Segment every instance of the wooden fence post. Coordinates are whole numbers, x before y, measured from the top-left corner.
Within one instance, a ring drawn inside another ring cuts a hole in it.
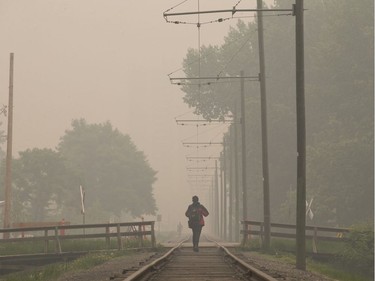
[[[139,247],[143,247],[143,236],[141,232],[142,232],[142,226],[143,225],[139,224],[138,229],[139,235],[138,233],[139,243]]]
[[[313,253],[317,253],[318,252],[317,247],[317,242],[318,234],[317,234],[318,232],[317,227],[314,227],[314,231],[313,235],[312,242]]]
[[[262,221],[260,224],[260,237],[261,247],[263,247],[264,243],[264,224]]]
[[[44,245],[44,253],[48,253],[49,247],[48,231],[49,230],[44,230],[44,238],[45,236]]]
[[[120,224],[117,224],[117,232],[118,248],[120,250],[124,249],[123,248],[121,237],[120,226]]]
[[[58,233],[58,227],[55,227],[55,250],[59,252],[57,253],[61,253],[62,252],[61,247],[61,246]]]
[[[154,222],[151,222],[151,243],[153,248],[157,247],[156,246],[155,231],[154,226]]]
[[[110,249],[110,238],[109,233],[110,235],[110,230],[109,226],[107,226],[105,227],[106,237],[106,244],[108,249]]]

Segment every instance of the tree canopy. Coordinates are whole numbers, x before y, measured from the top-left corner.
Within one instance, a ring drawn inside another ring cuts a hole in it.
[[[156,204],[153,195],[152,185],[156,179],[156,173],[150,166],[143,152],[139,151],[128,136],[121,133],[108,122],[101,124],[89,124],[83,119],[79,120],[73,120],[71,130],[67,130],[61,139],[58,146],[58,150],[68,167],[74,170],[78,173],[86,194],[85,201],[87,205],[87,212],[94,208],[109,212],[120,216],[122,212],[127,212],[134,216],[139,216],[143,214],[154,214],[156,209]]]
[[[363,219],[373,219],[373,76],[373,1],[344,1],[335,0],[331,1],[305,1],[305,73],[307,148],[307,196],[315,199],[312,207],[316,215],[316,221],[321,223],[347,225]],[[292,221],[296,218],[283,211],[290,210],[289,193],[294,193],[296,188],[295,49],[294,43],[295,21],[291,15],[272,17],[264,17],[264,29],[267,85],[267,100],[270,178],[272,219],[276,221]],[[245,76],[257,75],[259,71],[258,55],[257,26],[256,21],[245,22],[239,21],[236,27],[230,29],[222,46],[202,46],[199,60],[197,50],[189,49],[183,63],[183,68],[187,77],[195,77],[199,75],[197,63],[201,61],[200,72],[201,76],[238,76],[241,70],[245,70]],[[246,82],[246,107],[249,172],[249,210],[252,218],[262,219],[262,206],[259,205],[262,187],[260,121],[260,100],[258,83]],[[199,114],[206,118],[223,118],[231,112],[235,112],[234,100],[239,94],[239,82],[221,83],[219,79],[216,84],[203,82],[201,86],[190,84],[181,86],[185,94],[184,101]],[[274,8],[291,8],[294,1],[288,0],[275,0]],[[355,210],[360,202],[365,207],[360,210]]]
[[[35,148],[20,152],[18,158],[13,160],[12,215],[12,221],[37,221],[54,220],[64,218],[71,221],[79,222],[81,207],[79,186],[82,185],[85,190],[85,213],[87,220],[91,222],[107,220],[112,216],[122,217],[122,215],[139,216],[145,214],[155,214],[156,207],[152,184],[156,181],[156,172],[150,166],[143,152],[139,151],[128,135],[124,135],[116,129],[108,122],[101,124],[89,124],[83,119],[72,121],[72,129],[66,131],[60,140],[57,151],[50,149],[41,149]],[[5,169],[4,164],[2,170],[3,176]],[[2,183],[1,188],[5,187]]]
[[[49,217],[60,213],[64,207],[69,204],[72,196],[71,191],[78,182],[75,174],[66,167],[64,162],[58,153],[50,149],[41,149],[34,148],[19,153],[19,158],[13,161],[13,198],[17,198],[13,201],[15,205],[13,208],[16,220],[21,220],[42,221]]]

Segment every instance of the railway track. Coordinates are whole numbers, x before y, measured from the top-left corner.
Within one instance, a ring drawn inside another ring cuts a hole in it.
[[[144,266],[124,279],[122,281],[140,281],[149,280],[158,281],[160,280],[167,281],[171,280],[176,281],[196,281],[201,280],[207,281],[212,280],[223,281],[240,280],[263,281],[276,281],[276,279],[256,269],[243,261],[230,252],[227,248],[212,240],[209,245],[200,248],[200,252],[193,252],[192,246],[188,247],[187,241],[182,241],[161,257],[149,264]]]

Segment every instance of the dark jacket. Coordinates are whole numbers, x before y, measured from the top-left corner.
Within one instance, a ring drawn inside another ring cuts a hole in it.
[[[185,213],[185,216],[189,218],[190,219],[192,211],[194,208],[198,208],[198,212],[200,217],[199,221],[199,225],[204,226],[205,224],[204,217],[207,217],[209,214],[208,210],[201,204],[199,202],[195,202],[188,206],[188,208]],[[189,226],[190,228],[190,223]]]

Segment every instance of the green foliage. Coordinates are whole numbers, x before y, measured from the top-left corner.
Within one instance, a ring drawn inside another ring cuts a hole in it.
[[[339,269],[329,264],[318,263],[313,261],[308,261],[308,265],[307,266],[308,270],[322,274],[331,278],[334,280],[347,281],[373,281],[373,278],[364,276],[360,274],[351,272],[348,272],[341,269]]]
[[[19,158],[13,160],[13,182],[12,195],[14,199],[12,205],[12,221],[16,222],[29,221],[59,221],[63,218],[72,223],[81,223],[79,186],[83,185],[85,192],[86,222],[97,222],[108,221],[111,216],[121,217],[124,213],[128,216],[140,216],[144,214],[155,214],[156,204],[153,195],[153,184],[156,180],[156,173],[150,166],[143,152],[138,150],[128,135],[123,135],[108,122],[104,124],[87,124],[85,120],[75,120],[71,123],[74,129],[66,131],[59,144],[58,150],[33,148],[19,153]],[[3,161],[1,172],[4,180],[5,166]],[[0,188],[5,188],[2,181]]]
[[[123,135],[108,122],[103,124],[87,124],[84,119],[72,121],[72,129],[66,131],[59,144],[58,149],[64,159],[67,166],[75,170],[80,175],[81,183],[85,189],[85,200],[88,217],[91,221],[95,220],[95,216],[89,216],[95,212],[103,212],[112,213],[118,216],[123,212],[128,212],[134,216],[139,216],[143,214],[154,214],[156,209],[156,204],[153,197],[152,186],[156,179],[155,177],[156,173],[150,166],[143,152],[138,151],[128,135]],[[76,206],[79,206],[79,202],[76,202]]]
[[[203,77],[214,77],[239,76],[241,70],[245,70],[245,75],[249,76],[254,73],[254,67],[242,69],[237,67],[239,63],[251,65],[251,59],[256,59],[256,54],[249,38],[256,39],[256,30],[253,24],[247,26],[242,22],[238,22],[238,30],[232,28],[226,38],[224,45],[220,47],[216,46],[202,46],[200,54],[195,50],[189,49],[186,57],[183,63],[183,68],[186,76],[192,78],[200,76]],[[234,105],[239,96],[240,83],[238,79],[232,79],[233,83],[227,83],[223,80],[211,81],[213,80],[201,80],[199,82],[188,83],[181,88],[185,93],[184,100],[189,106],[195,108],[195,113],[201,115],[207,119],[222,119],[231,112],[235,113]],[[238,52],[238,49],[246,49],[249,53],[240,52],[235,58],[232,54]]]
[[[44,248],[44,242],[42,241],[37,241],[29,242],[31,241],[26,241],[24,242],[4,243],[0,243],[0,250],[1,254],[5,256],[7,255],[28,254],[42,253]]]
[[[347,247],[343,250],[339,257],[342,264],[346,267],[354,268],[358,272],[367,273],[368,275],[373,274],[374,266],[374,227],[373,223],[364,223],[358,224],[352,227],[348,238],[349,240]]]
[[[118,243],[117,238],[110,238],[110,244],[108,245],[105,239],[89,239],[71,240],[73,239],[65,240],[61,240],[60,245],[63,252],[88,252],[108,250],[113,250],[118,249]],[[4,243],[0,244],[0,252],[4,255],[16,255],[37,254],[44,253],[45,241],[17,241],[19,242],[8,243]],[[151,248],[152,246],[151,241],[145,237],[142,242],[137,238],[129,237],[122,237],[122,245],[124,249],[145,248]],[[48,253],[56,253],[56,245],[54,241],[50,241],[48,244]]]
[[[14,200],[13,213],[13,221],[43,221],[47,218],[60,213],[69,196],[68,196],[73,186],[79,184],[73,172],[66,167],[64,162],[58,153],[50,149],[41,149],[33,148],[19,153],[19,158],[13,161],[13,196],[18,200]]]
[[[41,269],[24,272],[15,273],[7,275],[0,279],[2,281],[45,281],[56,280],[58,277],[67,272],[84,270],[103,263],[117,257],[129,254],[131,252],[125,251],[118,251],[114,252],[110,251],[95,253],[91,253],[75,260],[71,262],[65,263],[59,263],[53,264],[46,266]]]
[[[373,231],[371,239],[371,226],[364,224],[353,228],[352,230],[357,229],[361,234],[353,234],[353,239],[354,243],[350,242],[354,248],[359,244],[361,249],[355,254],[349,254],[352,258],[346,259],[342,256],[346,253],[354,251],[348,249],[353,247],[348,245],[345,241],[338,242],[318,241],[318,247],[319,253],[326,253],[335,254],[334,258],[330,259],[324,263],[319,262],[307,257],[307,270],[320,273],[335,280],[350,281],[368,281],[373,280],[373,260],[364,258],[370,257],[371,245],[373,250]],[[258,252],[263,258],[280,261],[294,265],[296,261],[295,253],[296,249],[295,241],[288,239],[272,239],[270,250],[266,252],[262,251],[259,239],[250,239],[247,244],[239,250],[246,251]],[[307,240],[306,249],[312,249],[311,240]],[[369,247],[368,251],[364,250],[367,244]],[[360,258],[361,252],[365,255]],[[361,268],[356,267],[360,264]]]
[[[373,57],[373,1],[369,0],[359,1],[351,0],[345,1],[334,0],[330,1],[305,1],[305,72],[307,167],[307,198],[315,198],[312,207],[315,215],[314,222],[321,225],[348,226],[362,219],[373,220],[374,186],[373,95],[374,62]],[[295,198],[287,197],[296,193],[296,162],[295,57],[295,25],[294,18],[290,16],[271,17],[264,17],[267,98],[268,142],[271,208],[271,216],[273,221],[294,223],[295,219]],[[241,70],[245,70],[245,75],[255,75],[259,72],[258,61],[257,21],[246,23],[239,21],[236,27],[231,28],[222,46],[203,46],[201,50],[200,76],[229,76],[238,75]],[[251,169],[247,172],[249,189],[248,206],[252,219],[262,219],[262,173],[260,105],[258,82],[245,83],[246,102],[247,162]],[[181,87],[185,93],[184,101],[204,118],[223,118],[232,112],[236,117],[235,97],[239,96],[239,81],[229,83],[215,83],[199,86],[191,84]],[[189,49],[183,63],[184,70],[187,77],[198,77],[198,51]],[[292,8],[293,0],[276,0],[273,5],[277,8]]]

